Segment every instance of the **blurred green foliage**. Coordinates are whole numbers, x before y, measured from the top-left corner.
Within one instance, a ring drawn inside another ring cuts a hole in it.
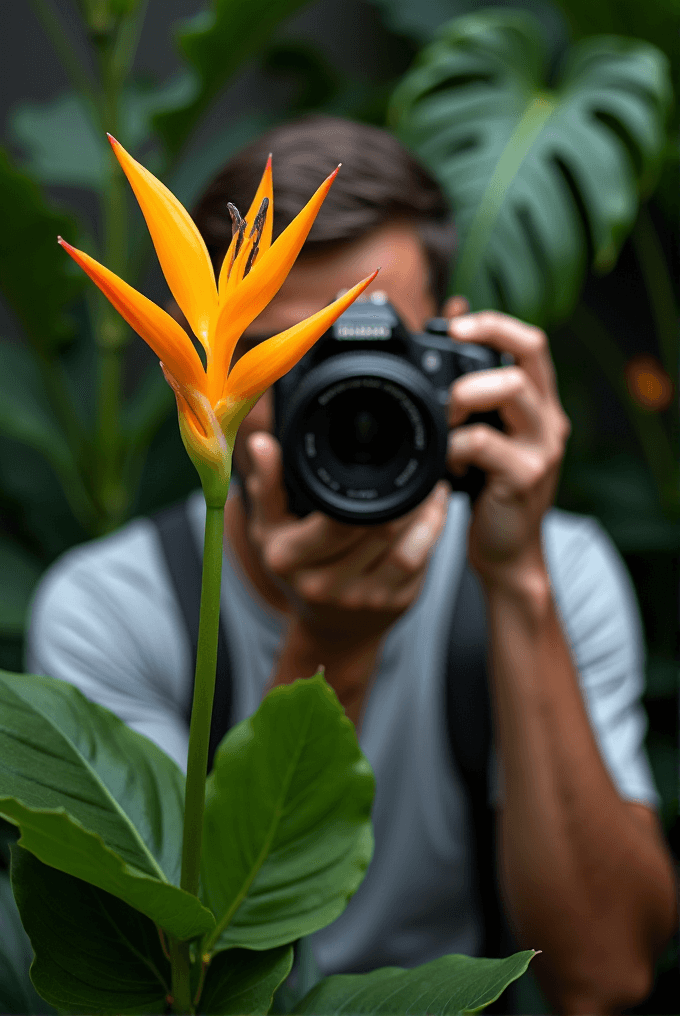
[[[381,20],[379,45],[394,55],[391,70],[354,75],[308,40],[279,29],[305,0],[206,0],[205,11],[177,27],[175,38],[184,69],[166,81],[150,82],[135,75],[135,51],[147,5],[139,0],[78,0],[93,59],[84,65],[70,44],[54,0],[31,1],[67,71],[72,88],[41,103],[21,103],[11,117],[12,140],[23,154],[19,162],[0,151],[0,292],[25,341],[0,336],[0,667],[21,670],[22,636],[30,595],[43,569],[70,545],[113,529],[134,514],[150,512],[192,490],[197,478],[180,442],[172,395],[146,351],[127,348],[131,333],[120,326],[54,241],[60,232],[143,289],[153,261],[146,233],[115,168],[103,131],[110,130],[189,206],[229,156],[281,117],[316,109],[391,126],[437,175],[453,202],[462,244],[452,285],[479,306],[496,306],[548,327],[562,401],[573,425],[558,497],[560,507],[597,515],[621,549],[635,582],[648,642],[649,754],[663,801],[662,818],[678,855],[678,563],[680,547],[680,492],[678,478],[678,113],[669,84],[680,72],[679,0],[588,2],[581,0],[370,0]],[[273,87],[293,85],[288,107],[249,109],[197,145],[192,141],[224,89],[255,60]],[[640,404],[626,382],[626,366],[641,353],[652,356],[676,387],[670,404],[653,410]],[[641,1012],[674,1012],[677,943],[660,963],[657,990]],[[65,213],[55,202],[53,187],[85,189],[99,204],[98,223]],[[525,1011],[548,1011],[538,995]]]

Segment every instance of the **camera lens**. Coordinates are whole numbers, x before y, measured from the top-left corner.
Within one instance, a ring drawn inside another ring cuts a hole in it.
[[[340,394],[334,403],[328,429],[328,445],[331,452],[343,466],[360,465],[384,466],[398,454],[408,438],[407,422],[403,413],[398,410],[393,399],[383,391],[360,389]]]
[[[288,401],[280,432],[284,464],[284,477],[289,492],[300,492],[307,511],[316,508],[339,520],[356,524],[380,523],[401,516],[421,502],[443,473],[447,431],[445,414],[436,393],[425,376],[405,360],[387,353],[346,352],[325,360],[303,376]]]

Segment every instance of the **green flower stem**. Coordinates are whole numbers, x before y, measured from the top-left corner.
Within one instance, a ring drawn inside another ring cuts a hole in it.
[[[102,529],[106,531],[116,527],[125,516],[128,499],[122,476],[121,422],[123,359],[130,332],[124,322],[107,301],[102,306],[97,329],[97,342],[99,353],[99,396],[97,404],[97,444],[95,459],[99,467],[99,501],[103,515]],[[109,156],[111,169],[104,199],[104,263],[116,274],[125,277],[128,257],[128,207],[125,177],[112,151]],[[121,96],[125,74],[134,57],[135,44],[130,44],[126,49],[127,68],[121,65],[119,36],[128,23],[124,21],[111,38],[100,41],[98,54],[102,81],[102,127],[114,135],[118,132]]]
[[[206,514],[199,630],[188,752],[180,887],[198,897],[208,754],[216,673],[224,524],[224,504],[218,505],[206,505]],[[175,942],[171,947],[174,1012],[192,1012],[192,1003],[190,985],[191,966],[188,943]]]
[[[170,938],[170,950],[172,974],[172,1012],[191,1015],[194,1011],[191,995],[190,979],[191,971],[191,964],[189,942],[181,942]]]
[[[181,876],[180,887],[198,897],[203,818],[209,742],[216,672],[224,522],[224,507],[206,506],[206,514],[199,631],[188,753]]]

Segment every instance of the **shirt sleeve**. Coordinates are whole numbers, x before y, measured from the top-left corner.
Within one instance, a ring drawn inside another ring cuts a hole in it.
[[[90,700],[109,709],[134,730],[149,738],[185,770],[188,746],[188,728],[185,715],[191,690],[190,648],[183,621],[167,571],[153,523],[142,519],[129,524],[115,534],[69,550],[44,574],[32,601],[27,637],[25,671],[47,675],[73,684]]]
[[[543,519],[543,546],[555,604],[577,672],[586,711],[603,761],[621,797],[659,809],[660,800],[644,745],[647,728],[647,718],[641,699],[644,689],[645,645],[638,603],[629,574],[617,549],[600,524],[593,518],[554,509]],[[502,772],[498,771],[494,757],[491,771],[492,803],[502,800]]]

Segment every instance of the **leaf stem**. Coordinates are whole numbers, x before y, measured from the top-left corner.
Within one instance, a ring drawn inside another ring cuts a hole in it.
[[[81,60],[53,7],[52,3],[47,0],[31,0],[33,6],[37,16],[52,44],[75,90],[81,93],[91,104],[95,112],[101,116],[101,106],[95,88],[92,76],[86,66]]]

